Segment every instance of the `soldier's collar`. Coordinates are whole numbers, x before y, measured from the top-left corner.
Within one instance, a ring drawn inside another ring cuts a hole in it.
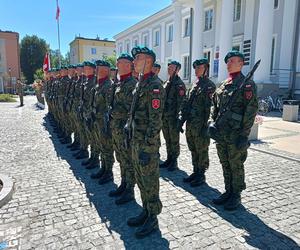
[[[133,75],[132,74],[130,71],[130,73],[123,75],[120,76],[120,82],[122,82]]]
[[[90,80],[94,77],[94,74],[90,75],[89,76],[88,74],[87,79]]]
[[[105,76],[107,77],[97,79],[97,82],[99,85],[103,84],[107,79],[108,81],[108,76]]]
[[[150,73],[144,74],[143,79],[144,81],[154,76],[154,73],[152,72],[148,72]]]
[[[230,73],[228,77],[225,81],[226,81],[225,85],[232,84],[234,80],[240,76],[241,74],[240,70],[239,72]]]

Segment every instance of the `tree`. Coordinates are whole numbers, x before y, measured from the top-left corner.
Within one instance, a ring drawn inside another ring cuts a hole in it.
[[[44,73],[42,68],[38,69],[37,69],[34,75],[34,80],[40,79],[41,81],[44,77]]]
[[[60,52],[57,50],[50,50],[50,56],[51,64],[51,68],[58,68],[59,66],[59,56],[61,59],[61,65],[68,65],[70,64],[69,53],[69,52],[64,56],[62,56]]]
[[[22,40],[21,42],[20,49],[20,57],[21,69],[24,75],[27,80],[27,83],[31,84],[34,80],[34,73],[35,73],[37,69],[42,68],[43,64],[44,57],[49,48],[49,46],[44,39],[39,38],[35,35],[31,36],[26,35]]]
[[[110,63],[112,65],[110,66],[116,67],[116,58],[117,60],[116,55],[111,55],[113,56],[103,56],[103,60],[104,60]]]

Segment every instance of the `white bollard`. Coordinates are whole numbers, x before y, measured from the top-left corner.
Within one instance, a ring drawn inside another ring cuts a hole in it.
[[[290,122],[298,121],[298,115],[299,105],[292,105],[284,104],[283,107],[283,112],[282,119],[285,121],[292,121]]]

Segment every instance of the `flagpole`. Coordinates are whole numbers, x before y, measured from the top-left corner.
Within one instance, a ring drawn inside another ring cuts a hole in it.
[[[60,54],[61,56],[60,45],[60,33],[59,20],[59,16],[58,14],[57,20],[57,24],[58,38],[59,53],[58,55],[59,63],[59,67],[61,67],[61,58]],[[58,0],[56,0],[57,6],[57,10],[59,9],[58,2]]]

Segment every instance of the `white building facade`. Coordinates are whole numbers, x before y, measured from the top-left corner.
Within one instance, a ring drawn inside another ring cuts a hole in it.
[[[224,58],[227,52],[233,49],[243,52],[245,56],[245,64],[243,72],[247,73],[258,59],[262,59],[254,77],[261,95],[268,94],[272,91],[285,93],[292,88],[294,94],[300,96],[300,74],[299,17],[300,1],[296,0],[173,0],[171,5],[114,36],[116,43],[116,51],[118,55],[124,52],[130,52],[135,45],[143,45],[153,49],[157,56],[157,62],[161,64],[162,68],[160,76],[163,80],[167,80],[167,63],[171,60],[178,60],[182,65],[180,75],[187,85],[195,80],[194,74],[191,64],[195,59],[206,57],[210,60],[210,77],[217,83],[227,77],[226,68]]]

